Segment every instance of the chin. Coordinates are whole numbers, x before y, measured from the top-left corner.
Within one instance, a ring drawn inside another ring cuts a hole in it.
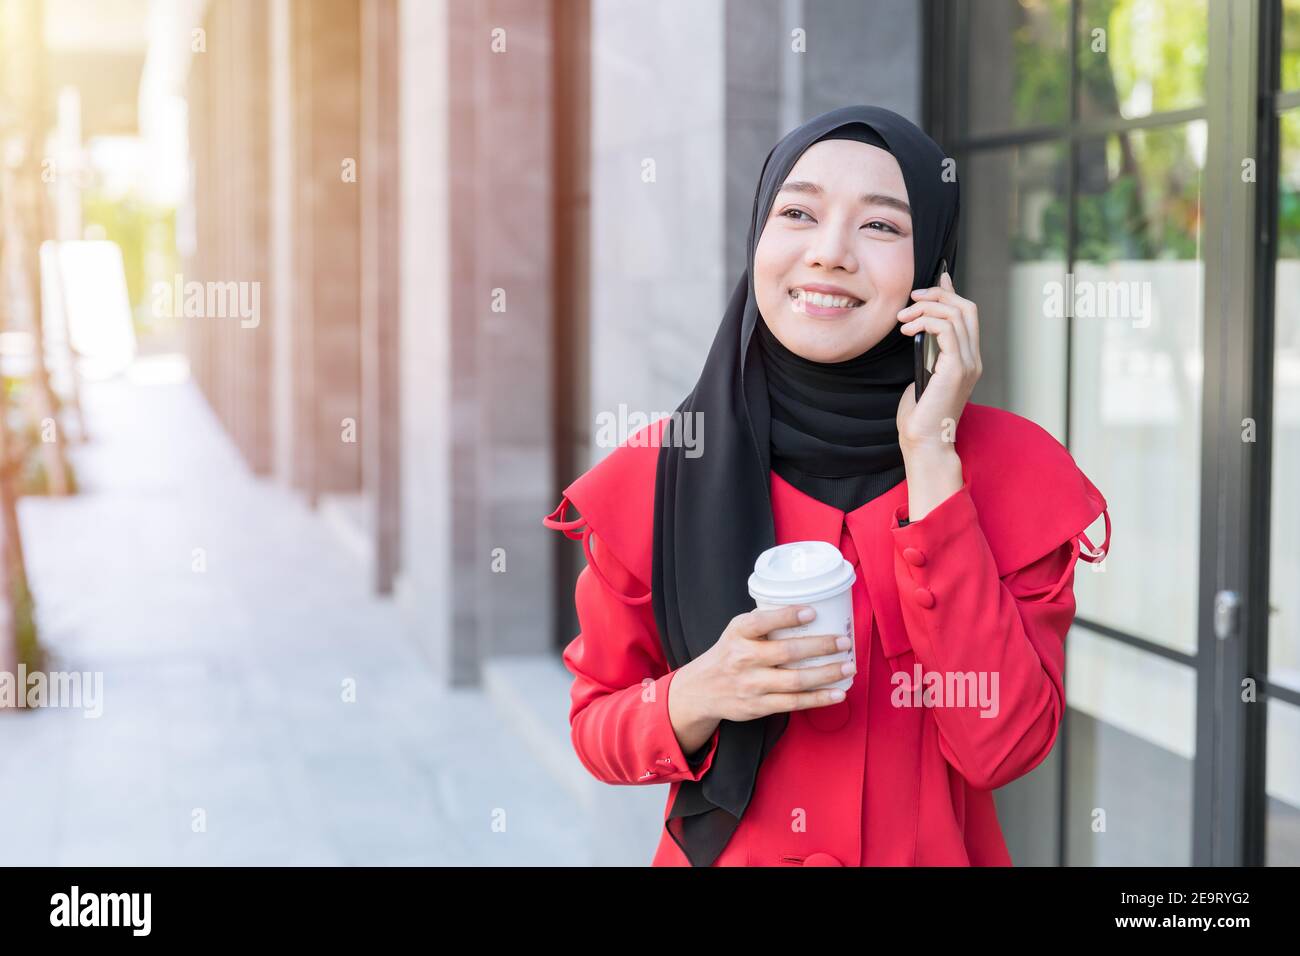
[[[833,328],[824,320],[817,320],[804,316],[796,316],[782,331],[781,339],[789,349],[804,358],[821,363],[833,363],[847,360],[862,354],[874,345],[880,338],[861,328]]]

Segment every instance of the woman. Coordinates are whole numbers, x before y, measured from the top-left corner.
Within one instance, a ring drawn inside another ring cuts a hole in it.
[[[977,306],[957,294],[943,266],[955,263],[959,185],[941,149],[915,125],[887,109],[862,106],[829,111],[786,135],[767,157],[753,203],[746,272],[740,276],[695,388],[673,415],[641,430],[566,489],[563,501],[544,523],[583,541],[588,563],[575,589],[581,631],[563,655],[574,679],[570,717],[576,753],[590,773],[610,784],[669,784],[667,814],[653,865],[1010,865],[990,792],[1036,767],[1052,748],[1063,711],[1064,639],[1073,617],[1075,561],[1104,559],[1110,535],[1096,553],[1084,531],[1106,510],[1105,500],[1051,434],[1018,415],[967,401],[981,372]],[[818,689],[845,676],[840,664],[795,669],[778,666],[837,651],[833,636],[767,641],[769,631],[807,622],[798,608],[756,612],[746,584],[757,556],[771,546],[799,540],[829,541],[854,565],[853,626],[858,672],[847,692]],[[937,337],[939,358],[918,402],[913,382],[913,336],[923,331]],[[700,447],[681,448],[679,415],[698,416]],[[994,688],[993,701],[954,697],[952,688]],[[582,518],[564,518],[571,502]]]

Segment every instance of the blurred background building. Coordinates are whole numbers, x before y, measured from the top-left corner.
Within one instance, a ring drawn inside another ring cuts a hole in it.
[[[198,393],[236,455],[220,460],[251,480],[233,530],[252,543],[275,516],[303,507],[302,527],[327,530],[294,570],[272,561],[269,584],[372,606],[336,644],[346,656],[399,632],[435,690],[464,691],[519,747],[516,799],[543,778],[557,795],[547,820],[577,862],[646,864],[660,835],[665,788],[600,786],[579,765],[568,741],[568,678],[558,654],[578,631],[571,601],[582,549],[539,524],[571,480],[610,451],[597,440],[599,416],[669,413],[692,387],[743,259],[752,194],[768,149],[789,129],[823,110],[858,101],[888,106],[926,127],[955,160],[964,195],[957,289],[980,304],[985,371],[973,399],[1032,417],[1060,439],[1107,498],[1116,533],[1108,560],[1077,572],[1078,618],[1068,640],[1068,717],[1051,757],[996,796],[1005,833],[1018,865],[1300,863],[1300,511],[1293,492],[1300,480],[1300,180],[1300,0],[437,0],[0,0],[42,10],[48,154],[73,171],[50,181],[51,239],[110,239],[121,248],[139,355],[128,392],[87,388],[104,421],[161,403],[202,415],[184,396]],[[249,647],[285,641],[284,626],[255,618],[247,579],[232,579],[223,600],[247,603]],[[435,719],[395,689],[373,732]],[[375,772],[385,782],[440,773],[435,742],[418,756]],[[492,857],[464,843],[469,859],[547,863],[557,852],[542,841]],[[57,526],[58,502],[24,503],[25,534]],[[304,609],[284,662],[312,653],[314,618]],[[73,455],[91,493],[116,458]],[[360,839],[328,860],[394,860]],[[63,593],[32,571],[38,616]],[[411,858],[444,861],[434,834]],[[478,719],[470,709],[438,712],[441,721]],[[201,428],[170,410],[167,428]],[[200,283],[201,306],[188,311],[190,283]]]

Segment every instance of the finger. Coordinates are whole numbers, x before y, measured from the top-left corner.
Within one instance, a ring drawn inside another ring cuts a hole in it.
[[[930,300],[920,303],[922,314],[932,314],[946,319],[953,324],[953,331],[959,347],[958,355],[964,366],[973,367],[975,357],[970,345],[965,317],[960,307],[954,304]]]
[[[830,655],[847,650],[851,647],[850,639],[842,635],[829,635],[821,634],[795,637],[772,642],[769,646],[761,648],[761,659],[765,665],[774,667],[811,658]],[[844,647],[838,646],[842,639]]]
[[[824,689],[792,693],[778,693],[765,695],[757,699],[759,707],[767,713],[786,712],[810,709],[831,705],[844,701],[844,692],[837,689]]]
[[[923,315],[934,315],[951,323],[958,348],[957,356],[966,367],[974,368],[975,356],[971,348],[966,325],[961,311],[954,305],[932,301],[917,304],[921,307],[916,314],[909,318],[909,323]],[[901,329],[906,333],[910,333],[911,329],[906,323]]]
[[[932,300],[924,300],[905,308],[898,313],[899,321],[908,321],[920,315],[929,314],[955,321],[960,321],[962,314],[960,308],[954,304]]]
[[[931,300],[945,302],[963,308],[975,305],[969,300],[964,298],[956,293],[951,281],[950,275],[946,272],[940,276],[940,282],[938,286],[919,290],[913,290],[912,297],[918,300]]]
[[[948,317],[938,317],[928,313],[924,313],[911,319],[900,328],[905,334],[915,334],[923,330],[936,335],[941,352],[945,351],[963,365],[969,365],[960,335],[959,323]],[[939,307],[932,303],[928,303],[929,308]]]
[[[784,607],[766,610],[752,610],[733,619],[732,624],[741,636],[754,640],[765,639],[770,631],[782,628],[800,626],[815,618],[815,613],[806,621],[800,619],[799,612],[806,610],[814,610],[801,605],[792,605]]]
[[[856,664],[851,661],[837,661],[816,666],[799,668],[773,668],[765,680],[763,689],[768,693],[796,693],[812,689],[823,688],[856,672]]]
[[[959,307],[967,331],[967,335],[976,364],[979,365],[979,334],[978,307],[974,302],[956,294],[950,274],[945,270],[940,279],[941,287],[946,294],[943,299]]]
[[[960,307],[967,326],[968,336],[977,368],[981,359],[980,352],[978,306],[972,301],[960,298]]]
[[[946,270],[941,277],[941,286],[946,294],[943,300],[958,307],[969,345],[969,356],[974,364],[978,364],[979,352],[978,327],[978,312],[975,303],[956,294],[949,274]]]
[[[973,303],[956,293],[950,274],[945,269],[940,278],[940,289],[942,294],[942,298],[964,308],[966,306],[973,305]]]

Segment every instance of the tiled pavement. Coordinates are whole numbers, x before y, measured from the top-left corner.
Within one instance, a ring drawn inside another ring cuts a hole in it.
[[[20,516],[42,638],[60,671],[103,672],[103,714],[95,720],[72,708],[0,713],[0,864],[585,864],[581,815],[479,690],[442,690],[402,627],[395,605],[369,595],[357,560],[293,494],[249,474],[193,385],[147,374],[156,362],[139,363],[129,379],[87,386],[83,397],[92,441],[72,452],[84,493],[71,499],[23,499]],[[343,701],[344,681],[355,680],[356,702]],[[197,548],[207,569],[195,571]],[[195,832],[200,810],[207,827]]]

